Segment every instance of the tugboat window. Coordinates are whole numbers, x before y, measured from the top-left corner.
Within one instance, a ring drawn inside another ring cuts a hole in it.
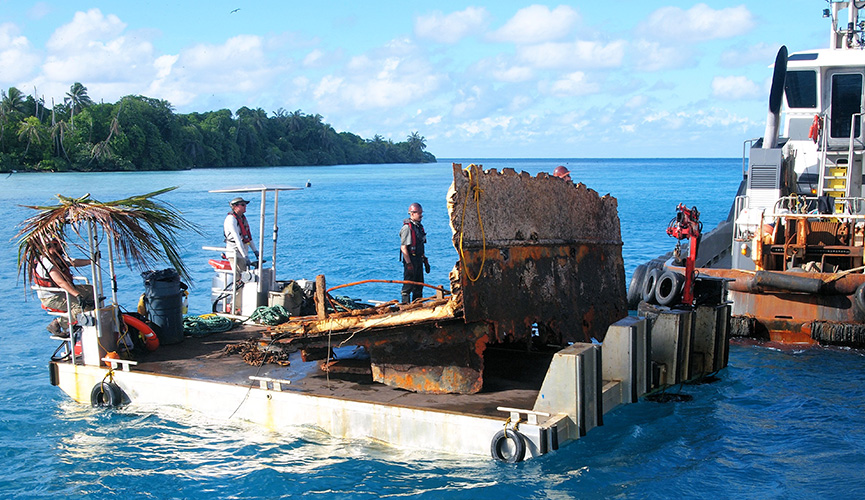
[[[813,108],[817,107],[817,80],[815,71],[789,71],[786,76],[785,83],[785,91],[789,108]]]
[[[832,76],[831,99],[831,125],[830,138],[850,138],[851,124],[851,117],[855,114],[861,112],[862,92],[862,74],[837,74]],[[854,137],[859,137],[861,120],[856,121]]]

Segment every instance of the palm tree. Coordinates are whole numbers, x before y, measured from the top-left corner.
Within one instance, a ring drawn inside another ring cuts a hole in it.
[[[65,133],[69,128],[68,123],[61,119],[59,122],[56,121],[53,98],[52,100],[52,109],[51,116],[52,124],[50,128],[51,137],[55,145],[56,156],[59,157],[61,152],[68,162],[70,161],[64,145]]]
[[[410,134],[407,138],[410,160],[417,161],[421,160],[423,151],[426,147],[425,138],[416,131]]]
[[[0,146],[2,142],[6,129],[7,121],[12,123],[17,120],[17,115],[24,113],[25,105],[23,93],[15,87],[11,87],[6,91],[0,90]]]
[[[288,119],[289,132],[293,133],[301,130],[302,126],[302,120],[304,116],[300,109],[290,113],[289,112]]]
[[[68,122],[61,120],[53,124],[50,128],[51,137],[55,144],[56,157],[62,155],[69,161],[68,155],[65,149],[64,138],[65,140],[65,134],[69,127]]]
[[[31,266],[39,257],[48,253],[47,246],[52,239],[67,241],[66,235],[74,234],[86,241],[88,227],[91,222],[105,234],[113,246],[115,255],[120,256],[128,266],[143,270],[154,267],[157,262],[167,260],[185,280],[189,280],[190,276],[180,257],[178,248],[177,231],[190,230],[200,234],[198,228],[184,219],[178,211],[170,204],[152,199],[177,188],[171,187],[146,194],[109,202],[100,202],[91,198],[89,194],[76,199],[58,195],[59,204],[48,206],[25,206],[38,212],[19,224],[19,231],[15,236],[18,240],[18,266],[19,276],[23,273],[27,284],[31,279]]]
[[[8,116],[15,113],[24,113],[25,107],[25,100],[24,95],[20,90],[15,87],[10,87],[7,92],[0,90],[0,106]]]
[[[19,141],[23,141],[26,137],[27,141],[27,145],[25,149],[24,156],[26,157],[32,142],[35,142],[40,145],[42,141],[41,131],[43,127],[37,118],[31,116],[20,122],[18,135]]]
[[[117,113],[113,118],[109,128],[109,133],[105,140],[95,143],[91,149],[91,157],[87,165],[89,167],[93,160],[104,158],[109,159],[113,157],[113,152],[110,146],[110,142],[113,136],[120,133],[119,122],[118,118],[123,105],[122,101]]]
[[[66,97],[63,101],[69,104],[71,114],[70,121],[72,124],[72,128],[74,131],[74,114],[76,110],[80,110],[93,104],[92,100],[89,96],[86,88],[79,82],[75,82],[70,88],[70,92],[66,93]]]

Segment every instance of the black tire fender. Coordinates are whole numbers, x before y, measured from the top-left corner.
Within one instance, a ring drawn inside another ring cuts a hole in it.
[[[631,278],[627,292],[627,304],[629,310],[636,310],[642,297],[643,283],[647,272],[648,266],[645,264],[640,264],[635,270]]]
[[[658,279],[661,274],[661,269],[657,268],[649,270],[643,283],[642,296],[642,300],[647,303],[655,303],[656,297],[655,291]]]
[[[91,392],[91,403],[93,407],[108,407],[115,408],[120,406],[122,402],[122,393],[118,385],[112,382],[103,382],[105,381],[95,384]]]
[[[655,298],[660,306],[670,306],[676,303],[679,299],[684,281],[684,276],[672,270],[667,270],[658,277],[655,288]]]
[[[861,313],[865,313],[865,282],[859,285],[854,293],[854,303]]]
[[[515,429],[504,429],[497,432],[493,437],[491,443],[491,455],[496,460],[508,463],[517,463],[523,460],[525,456],[526,448],[525,437]]]

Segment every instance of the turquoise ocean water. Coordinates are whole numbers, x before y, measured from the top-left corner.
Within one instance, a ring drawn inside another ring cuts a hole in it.
[[[282,432],[272,432],[242,421],[218,421],[184,409],[130,407],[119,410],[100,410],[77,404],[49,384],[47,362],[55,346],[44,329],[49,320],[16,276],[15,225],[31,213],[20,205],[50,204],[55,193],[78,197],[86,193],[105,201],[171,186],[180,188],[163,196],[200,227],[203,235],[185,234],[183,256],[193,273],[190,313],[209,312],[210,254],[200,247],[221,244],[221,225],[230,195],[207,193],[211,189],[261,183],[303,186],[309,180],[313,187],[279,196],[278,279],[312,278],[325,273],[329,286],[364,279],[400,279],[397,234],[409,203],[419,201],[424,207],[432,269],[428,282],[447,284],[447,273],[457,259],[447,221],[445,195],[452,178],[450,159],[431,165],[296,167],[97,174],[15,174],[0,178],[0,199],[5,209],[0,226],[0,285],[2,289],[0,343],[0,496],[7,498],[338,498],[671,498],[865,498],[865,357],[861,351],[825,348],[780,350],[761,346],[733,345],[729,365],[716,383],[681,388],[695,397],[692,402],[667,404],[642,402],[617,409],[604,417],[605,425],[554,453],[516,465],[496,463],[490,459],[435,455],[419,450],[403,450],[368,441],[347,441],[286,422]],[[672,249],[675,241],[663,233],[679,202],[699,208],[707,230],[725,217],[741,177],[740,159],[576,159],[512,160],[455,159],[465,166],[474,161],[488,168],[513,168],[535,174],[565,163],[575,181],[617,198],[628,278],[638,264]],[[143,287],[137,272],[119,268],[121,304],[132,310]],[[353,297],[386,300],[399,297],[398,285],[369,285],[352,290]],[[257,214],[257,197],[248,212]],[[257,215],[250,218],[256,235]]]

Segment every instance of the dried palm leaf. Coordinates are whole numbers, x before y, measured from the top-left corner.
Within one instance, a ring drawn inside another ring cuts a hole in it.
[[[48,246],[53,239],[68,244],[67,235],[72,232],[85,242],[89,224],[93,223],[113,244],[115,253],[121,257],[127,266],[143,270],[153,267],[157,262],[166,261],[172,265],[183,279],[189,280],[189,273],[182,261],[178,251],[177,232],[189,230],[201,234],[197,227],[184,219],[170,203],[157,201],[154,197],[176,189],[172,187],[145,194],[108,202],[101,202],[91,198],[89,194],[76,199],[58,195],[59,204],[48,206],[24,206],[39,211],[19,224],[18,241],[18,275],[24,274],[27,284],[32,279],[30,268],[39,257],[49,255]]]

